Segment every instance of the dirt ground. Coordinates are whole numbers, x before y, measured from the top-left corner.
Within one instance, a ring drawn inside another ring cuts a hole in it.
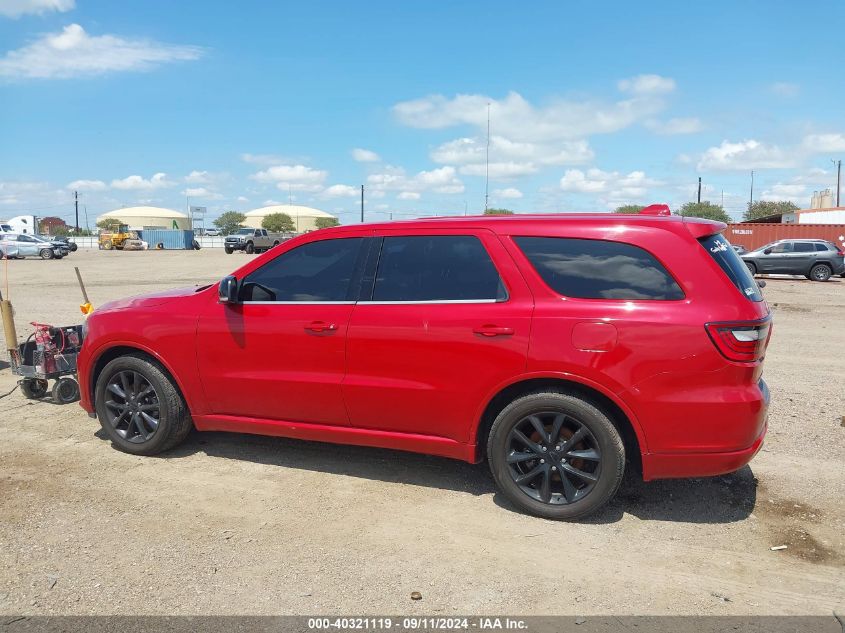
[[[497,494],[485,466],[398,452],[220,433],[194,434],[184,446],[159,458],[134,457],[114,450],[79,406],[26,401],[19,390],[0,400],[0,613],[7,614],[644,614],[845,614],[845,365],[845,278],[826,283],[770,278],[764,293],[774,312],[775,327],[764,374],[772,393],[769,436],[763,450],[747,468],[727,477],[645,484],[627,480],[611,507],[585,524],[555,523],[518,514]],[[73,265],[81,267],[93,303],[169,287],[213,282],[249,257],[208,249],[198,252],[78,252],[63,261],[14,261],[7,264],[19,335],[28,334],[28,321],[68,324],[81,321]],[[0,364],[0,395],[11,389],[16,381],[5,363]],[[0,261],[0,288],[6,289]]]

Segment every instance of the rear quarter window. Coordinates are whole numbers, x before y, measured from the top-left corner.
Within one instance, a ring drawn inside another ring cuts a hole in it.
[[[559,294],[573,298],[636,300],[679,300],[684,298],[684,293],[666,269],[653,255],[641,248],[626,243],[590,239],[545,237],[514,237],[515,241],[547,285]]]
[[[698,239],[699,242],[719,266],[734,286],[748,299],[752,301],[762,301],[763,297],[758,286],[748,268],[731,246],[727,239],[722,234],[717,234]]]

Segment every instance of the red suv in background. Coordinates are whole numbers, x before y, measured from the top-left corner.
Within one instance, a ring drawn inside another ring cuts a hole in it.
[[[82,407],[97,417],[116,448],[135,454],[151,455],[175,447],[192,430],[232,431],[408,450],[476,462],[487,459],[500,490],[521,510],[552,519],[577,519],[601,507],[614,496],[628,464],[641,472],[645,480],[722,474],[743,467],[759,450],[766,430],[767,390],[760,373],[770,330],[770,312],[748,270],[721,233],[726,225],[709,221],[647,215],[572,215],[448,218],[325,229],[300,236],[251,261],[217,285],[177,290],[109,303],[92,314],[79,362]]]

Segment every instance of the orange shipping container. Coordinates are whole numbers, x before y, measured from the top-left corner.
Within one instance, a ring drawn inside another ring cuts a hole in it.
[[[845,249],[845,225],[841,224],[817,225],[812,224],[750,223],[733,223],[728,225],[724,233],[732,245],[740,245],[749,250],[753,250],[759,247],[780,239],[823,239],[834,243],[842,249]]]

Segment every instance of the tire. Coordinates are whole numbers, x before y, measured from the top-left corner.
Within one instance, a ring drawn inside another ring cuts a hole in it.
[[[247,254],[252,254],[255,252],[255,248],[253,242],[247,242],[244,249]]]
[[[233,249],[232,249],[228,247],[224,247],[224,249],[225,253],[230,255],[233,253]]]
[[[39,256],[44,260],[49,260],[54,258],[55,254],[52,249],[44,248],[39,251]]]
[[[757,273],[757,269],[755,264],[750,262],[745,262],[745,264],[752,276],[752,277],[756,275]]]
[[[69,245],[69,248],[71,252],[75,252],[78,250],[78,246],[75,242],[71,242]]]
[[[78,383],[73,378],[67,377],[62,377],[55,382],[51,393],[53,401],[57,404],[68,404],[74,402],[79,399],[80,392]]]
[[[809,278],[814,281],[824,282],[829,280],[832,275],[832,269],[827,264],[816,264],[810,269]]]
[[[28,378],[20,381],[21,390],[24,396],[28,399],[41,399],[47,394],[49,385],[47,380],[41,379]]]
[[[200,250],[201,247],[198,241],[197,240],[193,240],[192,243],[192,249],[197,251]]]
[[[602,508],[615,494],[623,478],[625,467],[625,450],[620,434],[606,414],[592,403],[578,396],[556,392],[540,392],[526,395],[514,400],[501,411],[492,425],[487,446],[488,461],[496,483],[505,497],[520,509],[532,515],[555,520],[578,520]],[[530,417],[539,421],[547,435],[542,438]],[[517,431],[532,444],[533,448],[515,436]],[[567,442],[577,435],[581,438],[567,448]],[[553,443],[549,441],[557,425],[558,435]]]
[[[139,455],[153,455],[169,450],[183,441],[190,432],[193,426],[189,411],[173,380],[158,363],[138,355],[130,354],[111,361],[103,369],[98,378],[95,390],[95,405],[98,418],[103,429],[115,447],[124,452]],[[109,388],[114,383],[120,391],[127,397],[121,397],[118,392]],[[150,419],[157,420],[154,425]],[[137,400],[132,400],[132,393]]]
[[[102,244],[104,250],[113,250],[114,246],[114,245],[111,241],[107,241]]]
[[[273,247],[279,246],[280,242],[279,240],[275,240],[273,244]]]

